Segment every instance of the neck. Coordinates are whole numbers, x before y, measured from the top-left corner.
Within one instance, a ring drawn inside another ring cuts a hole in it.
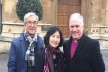
[[[34,38],[34,35],[28,35],[32,38]]]
[[[77,42],[77,40],[72,40],[75,42]]]

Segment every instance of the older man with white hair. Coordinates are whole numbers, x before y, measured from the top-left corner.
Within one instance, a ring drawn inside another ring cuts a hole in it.
[[[12,41],[10,49],[8,64],[8,72],[43,72],[44,64],[44,44],[42,38],[36,33],[37,31],[38,19],[39,19],[37,15],[35,13],[31,12],[27,13],[24,17],[24,26],[25,32],[19,37]]]
[[[84,25],[83,16],[82,16],[78,13],[73,13],[70,17],[69,24],[69,28],[71,36],[70,39],[65,42],[64,43],[63,45],[64,55],[66,62],[65,60],[66,66],[66,71],[64,72],[105,72],[105,65],[103,60],[102,55],[100,51],[100,45],[98,41],[90,38],[84,34]]]

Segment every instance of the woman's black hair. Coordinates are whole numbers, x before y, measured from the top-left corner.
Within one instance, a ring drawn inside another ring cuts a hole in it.
[[[56,32],[57,30],[59,32],[60,36],[60,42],[58,46],[59,47],[61,47],[63,43],[63,37],[62,33],[59,28],[58,28],[54,26],[50,28],[49,29],[44,37],[44,42],[45,46],[49,45],[49,40],[50,36]]]

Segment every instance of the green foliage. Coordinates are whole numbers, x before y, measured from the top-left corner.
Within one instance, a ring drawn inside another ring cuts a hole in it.
[[[39,20],[43,19],[42,18],[43,11],[41,1],[39,0],[18,0],[18,2],[16,6],[16,12],[20,20],[23,20],[24,15],[29,12],[33,12],[37,14],[39,16]]]

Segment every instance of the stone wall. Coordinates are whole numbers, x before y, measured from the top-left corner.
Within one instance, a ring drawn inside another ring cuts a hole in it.
[[[56,15],[57,10],[56,12],[57,6],[57,1],[59,0],[42,0],[43,11],[43,15],[42,22],[44,23],[48,23],[54,25],[56,24],[56,17],[57,13]]]
[[[85,18],[89,18],[84,20],[88,20],[86,22],[88,25],[85,26],[89,29],[87,30],[90,36],[94,38],[96,37],[97,38],[101,38],[99,39],[98,39],[101,44],[101,46],[107,46],[108,44],[108,38],[104,35],[108,35],[107,32],[108,34],[108,26],[107,28],[108,24],[108,0],[81,0],[82,2],[82,6],[81,11],[82,9],[82,14],[83,14]],[[23,31],[23,26],[22,21],[18,19],[18,17],[16,13],[16,4],[18,0],[2,0],[2,18],[3,24],[3,28],[2,32],[3,31],[2,35],[5,36],[12,37],[16,37],[20,35]],[[58,0],[40,0],[42,1],[43,9],[43,18],[39,26],[38,27],[38,32],[42,34],[43,37],[46,32],[47,31],[40,31],[43,29],[47,29],[47,26],[45,26],[50,24],[54,25],[58,23],[56,23],[57,21],[57,16],[56,18],[57,14],[57,4]],[[0,44],[3,46],[0,47],[0,51],[4,50],[6,49],[4,48],[9,49],[10,43],[12,41],[8,41],[6,37],[6,41],[2,40],[0,40]],[[44,26],[42,25],[45,24]],[[5,43],[6,45],[3,44]]]
[[[108,0],[105,0],[104,4],[105,3],[107,4],[103,7],[105,7],[105,25],[108,25]]]
[[[2,0],[2,21],[5,22],[11,22],[15,23],[19,22],[18,23],[23,21],[19,20],[19,19],[16,13],[16,6],[17,0]]]
[[[92,25],[96,26],[94,25],[108,25],[108,23],[106,23],[106,18],[107,20],[106,15],[106,7],[107,9],[106,5],[108,5],[107,0],[91,0],[93,1],[92,10],[92,19],[91,17]]]
[[[103,25],[99,26],[100,25],[96,26],[91,26],[90,33],[88,36],[90,36],[90,37],[99,41],[101,50],[108,50],[108,26],[101,26]]]
[[[24,31],[24,27],[23,23],[13,23],[7,22],[3,22],[3,25],[2,36],[11,37],[16,37],[20,36],[23,32]],[[37,33],[38,33],[43,37],[45,34],[47,30],[51,25],[52,24],[44,24],[40,22],[39,23],[37,29]],[[45,30],[45,28],[46,28],[46,29]],[[44,30],[43,31],[43,29],[44,29]]]
[[[108,25],[108,0],[88,0],[88,1],[86,0],[82,0],[82,6],[81,10],[82,8],[82,13],[86,19],[85,18],[86,28],[91,28],[88,26],[95,25]],[[51,24],[55,25],[57,21],[56,19],[57,17],[56,18],[57,14],[57,4],[58,0],[42,0],[43,12],[43,17],[42,22],[47,24]],[[2,17],[3,15],[2,20],[4,22],[9,22],[18,23],[23,22],[19,20],[17,15],[16,12],[16,4],[18,0],[2,0]]]
[[[10,44],[13,39],[12,38],[0,36],[0,53],[9,53],[10,48]]]

